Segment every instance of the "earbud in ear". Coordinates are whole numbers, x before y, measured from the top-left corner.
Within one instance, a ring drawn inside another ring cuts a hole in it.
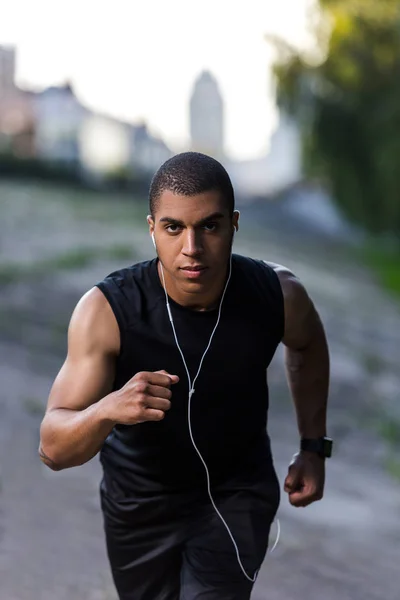
[[[155,240],[154,233],[152,233],[151,236],[154,247],[156,248],[156,244]]]

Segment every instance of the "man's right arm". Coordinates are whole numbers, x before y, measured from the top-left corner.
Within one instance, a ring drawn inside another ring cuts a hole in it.
[[[95,456],[115,424],[109,417],[106,405],[110,398],[115,371],[115,362],[119,351],[120,339],[118,324],[107,300],[98,288],[92,288],[79,302],[72,316],[68,332],[68,355],[51,389],[45,415],[41,425],[39,454],[42,461],[54,471],[83,464]]]
[[[107,300],[98,288],[93,288],[79,302],[72,316],[68,333],[68,355],[51,389],[46,412],[41,425],[39,454],[42,462],[55,471],[84,464],[97,454],[110,432],[116,424],[134,425],[146,421],[161,421],[171,406],[171,386],[179,381],[178,377],[162,371],[137,373],[120,389],[112,392],[116,361],[120,347],[120,335],[117,321]]]

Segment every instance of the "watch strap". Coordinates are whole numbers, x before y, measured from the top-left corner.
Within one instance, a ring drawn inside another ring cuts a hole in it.
[[[333,442],[330,438],[326,437],[322,437],[314,439],[305,438],[301,439],[300,448],[303,451],[311,452],[315,453],[324,458],[330,458],[332,454],[332,450]]]

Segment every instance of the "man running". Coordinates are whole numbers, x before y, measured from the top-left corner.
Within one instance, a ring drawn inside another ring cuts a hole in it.
[[[75,308],[69,327],[67,357],[53,385],[41,427],[40,458],[50,469],[59,470],[81,465],[99,453],[104,473],[100,488],[108,555],[120,600],[247,600],[267,550],[270,528],[280,503],[280,489],[273,463],[267,429],[268,396],[267,369],[280,342],[284,344],[287,376],[296,411],[300,439],[299,451],[290,465],[284,488],[293,506],[305,506],[323,497],[326,456],[330,455],[331,442],[326,436],[326,412],[329,378],[329,359],[326,339],[319,315],[301,282],[285,267],[232,253],[232,243],[239,224],[239,213],[234,208],[234,192],[228,174],[220,163],[205,155],[191,152],[176,155],[165,163],[154,176],[149,192],[150,214],[147,220],[158,257],[114,272],[86,293]]]

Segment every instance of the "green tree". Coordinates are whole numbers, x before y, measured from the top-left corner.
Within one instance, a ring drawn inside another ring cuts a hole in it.
[[[318,17],[315,32],[319,59],[314,55],[300,53],[280,40],[273,39],[279,54],[274,66],[277,85],[277,100],[279,105],[297,119],[302,132],[305,174],[322,178],[330,187],[335,199],[346,215],[374,234],[390,233],[400,240],[400,0],[320,0]]]

